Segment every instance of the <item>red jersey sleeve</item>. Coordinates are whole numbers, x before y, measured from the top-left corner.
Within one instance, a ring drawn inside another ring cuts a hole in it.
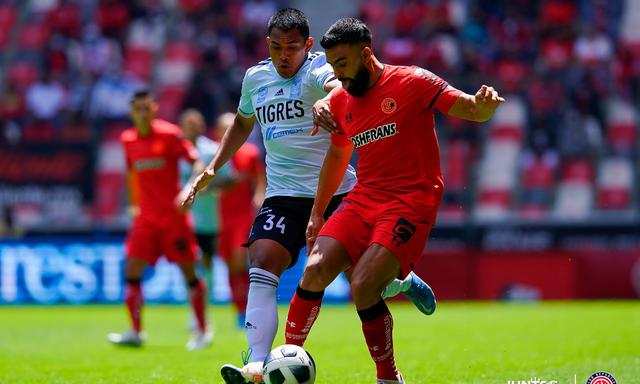
[[[418,93],[422,99],[422,103],[426,108],[430,109],[434,107],[443,113],[447,113],[462,92],[451,86],[444,80],[431,72],[419,67],[414,67],[414,77],[413,86],[418,88]]]
[[[173,148],[174,155],[179,158],[185,158],[188,162],[193,163],[199,158],[197,151],[191,142],[183,138],[181,134],[176,133],[175,136],[172,136]]]
[[[332,92],[330,98],[330,107],[334,117],[334,120],[337,124],[340,131],[344,132],[342,121],[340,117],[342,114],[340,107],[343,103],[344,91],[343,89],[339,89],[339,90]],[[352,144],[351,143],[346,134],[339,134],[331,133],[331,143],[339,147],[344,147]]]

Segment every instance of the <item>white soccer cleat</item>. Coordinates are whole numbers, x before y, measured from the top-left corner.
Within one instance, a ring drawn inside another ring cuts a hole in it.
[[[405,384],[405,382],[401,374],[399,373],[398,372],[397,379],[398,380],[388,380],[378,379],[376,380],[376,384]]]
[[[125,346],[138,347],[142,346],[144,339],[144,335],[133,330],[129,330],[122,333],[109,333],[107,336],[108,341],[114,344],[119,345]]]
[[[196,331],[190,341],[186,344],[186,349],[190,351],[198,350],[207,348],[211,344],[213,340],[213,333],[209,328],[204,332]]]
[[[226,384],[235,384],[258,383],[263,383],[263,378],[262,374],[263,368],[263,362],[252,362],[246,364],[241,368],[228,364],[221,367],[221,374]]]

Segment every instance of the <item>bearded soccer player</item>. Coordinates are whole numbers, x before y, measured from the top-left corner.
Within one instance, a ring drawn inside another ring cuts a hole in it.
[[[152,95],[147,90],[136,92],[132,99],[130,113],[135,127],[124,131],[121,135],[126,160],[133,199],[134,222],[126,240],[126,257],[125,278],[126,282],[125,301],[131,323],[131,329],[123,333],[108,334],[108,340],[116,345],[141,346],[143,342],[141,315],[143,301],[141,281],[146,265],[154,265],[162,254],[171,262],[178,264],[189,287],[191,305],[197,320],[197,331],[186,347],[191,350],[204,347],[209,343],[211,336],[206,327],[205,311],[206,289],[203,282],[196,276],[197,246],[190,219],[180,204],[188,189],[180,194],[179,159],[185,159],[194,165],[193,174],[197,174],[203,167],[193,146],[183,138],[180,128],[168,122],[155,118],[158,106]]]
[[[391,314],[380,295],[386,285],[395,278],[407,276],[422,253],[442,198],[444,184],[440,169],[439,150],[434,124],[434,110],[463,119],[480,122],[489,120],[500,103],[504,101],[493,88],[483,85],[475,95],[466,94],[456,89],[434,74],[422,68],[386,65],[378,61],[372,52],[370,30],[358,19],[344,18],[334,23],[321,39],[327,58],[343,87],[332,92],[328,98],[330,113],[325,108],[326,99],[315,104],[319,123],[339,132],[332,134],[332,142],[322,168],[317,192],[307,229],[308,240],[313,247],[297,291],[291,302],[286,327],[286,342],[302,346],[319,311],[324,290],[340,272],[350,269],[352,295],[371,357],[377,367],[377,383],[404,383],[402,376],[396,369],[393,347],[393,322]],[[358,154],[358,182],[326,224],[323,215],[347,167],[354,146]],[[320,120],[332,115],[335,124]]]
[[[288,8],[277,12],[269,21],[267,42],[271,58],[247,70],[242,87],[242,95],[234,122],[223,138],[219,152],[209,166],[196,180],[185,204],[190,205],[197,192],[207,185],[221,166],[226,163],[247,139],[256,120],[260,125],[266,150],[267,180],[266,198],[254,222],[247,242],[251,267],[249,273],[250,282],[245,326],[250,352],[242,367],[225,364],[220,371],[226,383],[262,382],[262,370],[263,360],[271,350],[278,326],[276,291],[282,272],[295,264],[306,242],[305,231],[313,203],[323,159],[331,140],[329,132],[314,130],[312,115],[313,103],[340,85],[322,53],[310,53],[314,40],[309,36],[309,23],[305,15],[299,10]],[[426,314],[432,313],[435,308],[435,299],[430,288],[415,275],[411,275],[406,280],[394,282],[396,293],[402,291],[419,304],[418,308]],[[352,189],[355,183],[355,170],[345,166],[322,214],[327,218],[340,203],[343,196]]]

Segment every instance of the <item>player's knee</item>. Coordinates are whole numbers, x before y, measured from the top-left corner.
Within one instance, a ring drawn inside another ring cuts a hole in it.
[[[288,253],[272,252],[264,252],[260,250],[250,253],[250,264],[252,268],[259,268],[271,272],[279,277],[291,262],[291,258]]]
[[[364,307],[374,304],[380,300],[380,295],[384,286],[381,286],[380,282],[376,281],[372,276],[365,273],[353,273],[351,280],[351,287],[353,299],[357,307],[365,306]]]
[[[314,287],[306,287],[309,288],[315,288],[311,290],[321,290],[327,287],[340,271],[335,271],[326,263],[322,262],[322,258],[310,258],[305,267],[302,278],[301,285],[306,286],[312,285]]]

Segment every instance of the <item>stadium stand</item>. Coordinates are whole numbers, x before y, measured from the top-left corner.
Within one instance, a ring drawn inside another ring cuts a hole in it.
[[[638,107],[640,100],[640,33],[636,21],[640,12],[639,2],[620,0],[602,2],[555,0],[535,2],[520,0],[475,1],[375,0],[360,2],[359,13],[375,33],[376,51],[385,63],[421,65],[470,93],[484,83],[494,84],[508,99],[489,125],[468,125],[438,116],[447,189],[440,220],[458,222],[466,220],[582,220],[613,212],[634,212],[638,205]],[[128,98],[134,89],[148,84],[159,97],[161,116],[173,121],[186,106],[201,109],[210,125],[219,112],[235,109],[245,68],[266,57],[264,24],[273,10],[292,3],[284,1],[138,0],[38,0],[26,1],[4,0],[0,2],[0,141],[4,147],[40,142],[53,146],[71,142],[92,144],[95,167],[94,195],[83,196],[82,208],[54,214],[59,223],[74,222],[73,214],[98,224],[117,222],[125,210],[122,173],[111,166],[119,161],[114,137],[126,125]],[[52,202],[30,202],[15,210],[33,222],[34,212],[47,211]],[[34,99],[51,108],[43,112],[33,103]]]

